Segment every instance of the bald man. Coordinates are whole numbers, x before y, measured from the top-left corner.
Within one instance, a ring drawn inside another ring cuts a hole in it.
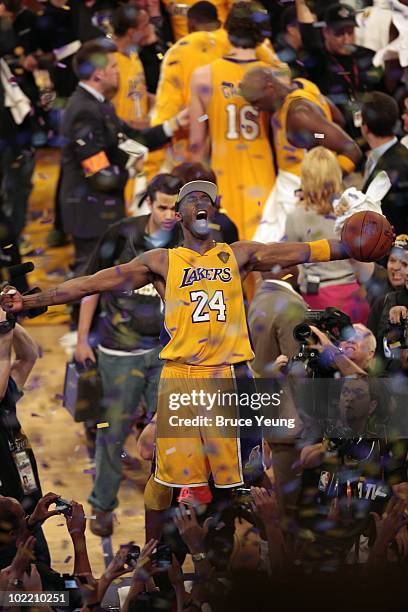
[[[341,122],[341,114],[321,93],[317,86],[305,79],[300,78],[292,81],[290,85],[284,84],[274,70],[268,67],[256,67],[246,73],[241,84],[241,94],[258,111],[268,111],[272,116],[272,123],[278,172],[277,180],[264,207],[262,219],[253,239],[261,242],[278,241],[283,237],[287,213],[293,212],[296,202],[295,192],[300,188],[300,169],[306,151],[316,146],[324,146],[337,154],[339,163],[344,173],[352,173],[362,154],[354,140],[334,121]]]

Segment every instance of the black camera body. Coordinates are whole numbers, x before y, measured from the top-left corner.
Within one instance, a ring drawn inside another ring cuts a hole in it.
[[[385,338],[386,342],[385,352],[386,351],[390,354],[385,356],[395,357],[399,357],[399,351],[404,349],[408,349],[408,319],[404,319],[401,317],[399,325],[390,325]]]
[[[63,514],[65,516],[71,516],[72,512],[72,505],[69,501],[62,498],[59,498],[55,503],[56,507],[55,509],[57,510],[59,514]]]
[[[139,546],[132,543],[129,543],[129,548],[128,553],[126,559],[126,565],[133,567],[135,567],[140,555],[141,550]]]
[[[311,348],[310,344],[318,343],[318,339],[309,326],[313,325],[326,334],[332,343],[336,345],[344,338],[345,329],[352,328],[352,322],[350,318],[347,314],[336,308],[330,306],[324,310],[311,310],[307,311],[305,321],[295,326],[293,333],[294,338],[300,343],[299,353],[290,361],[295,362],[302,362],[305,366],[307,373],[316,376],[325,377],[330,376],[333,371],[329,365],[323,364],[318,349]]]

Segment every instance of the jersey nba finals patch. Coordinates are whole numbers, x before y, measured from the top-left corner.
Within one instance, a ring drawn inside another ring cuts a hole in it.
[[[220,252],[219,254],[218,252],[218,257],[223,263],[227,263],[228,259],[229,261],[230,254],[226,252]]]

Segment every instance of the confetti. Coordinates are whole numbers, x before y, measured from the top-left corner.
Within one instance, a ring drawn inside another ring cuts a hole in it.
[[[320,133],[315,133],[314,136],[317,139],[324,139],[325,135]]]
[[[288,274],[284,276],[281,280],[283,280],[284,281],[289,279],[293,277],[293,275],[292,274]]]
[[[98,429],[107,428],[110,426],[109,423],[110,422],[101,422],[103,423],[98,423],[97,426]]]
[[[167,455],[174,454],[172,453],[176,452],[176,447],[172,447],[168,449],[167,449],[165,454]]]
[[[202,123],[203,122],[208,120],[208,116],[207,114],[203,114],[205,115],[201,115],[198,119],[198,122]]]

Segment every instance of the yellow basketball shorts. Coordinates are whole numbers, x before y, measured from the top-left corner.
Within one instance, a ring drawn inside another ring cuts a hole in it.
[[[211,367],[207,366],[192,366],[168,361],[162,371],[158,396],[156,448],[155,454],[154,477],[157,482],[171,487],[200,486],[207,484],[211,476],[216,487],[227,488],[239,486],[260,476],[263,472],[262,453],[262,435],[258,430],[245,440],[239,438],[239,430],[235,427],[223,429],[215,425],[214,413],[222,413],[224,417],[234,419],[240,412],[236,404],[227,405],[220,403],[210,411],[208,403],[199,401],[200,398],[210,396],[219,398],[232,391],[237,391],[242,376],[253,385],[252,376],[246,364]],[[186,419],[189,424],[184,426]]]

